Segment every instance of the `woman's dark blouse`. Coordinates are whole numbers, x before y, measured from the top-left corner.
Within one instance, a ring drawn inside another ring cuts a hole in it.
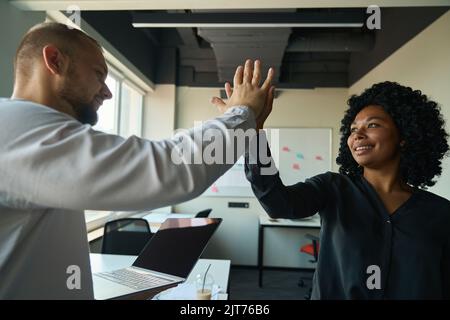
[[[351,178],[345,175],[329,172],[321,174],[291,186],[284,186],[278,175],[260,175],[261,164],[248,164],[248,154],[245,167],[247,177],[258,200],[272,218],[303,218],[319,213],[321,218],[321,225],[319,258],[313,281],[312,299],[450,299],[450,201],[424,190],[416,189],[410,198],[390,216],[376,192],[364,177]],[[367,268],[372,265],[379,266],[381,275],[381,289],[368,289],[367,280],[375,273]]]

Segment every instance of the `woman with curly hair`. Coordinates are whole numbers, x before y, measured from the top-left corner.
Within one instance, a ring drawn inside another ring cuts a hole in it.
[[[250,164],[247,156],[246,173],[256,196],[269,215],[274,218],[304,218],[319,213],[322,223],[318,264],[313,279],[312,299],[450,299],[450,201],[425,190],[441,172],[441,161],[449,148],[443,120],[437,105],[419,91],[391,82],[382,82],[374,85],[358,96],[354,95],[348,101],[349,107],[341,123],[341,141],[337,162],[340,166],[340,173],[326,172],[291,186],[284,186],[278,175],[260,175],[261,164]],[[379,270],[380,281],[371,282],[372,270]],[[264,133],[260,133],[259,139],[265,139]]]

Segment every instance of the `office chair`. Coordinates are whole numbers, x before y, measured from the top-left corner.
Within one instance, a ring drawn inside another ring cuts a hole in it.
[[[132,255],[138,255],[153,235],[148,224],[147,220],[139,218],[126,218],[110,221],[105,224],[102,245],[102,253],[105,254]]]
[[[207,209],[202,211],[201,211],[197,213],[195,217],[198,218],[204,218],[208,217],[212,210],[213,209]]]
[[[311,240],[311,243],[302,246],[299,251],[303,253],[305,253],[313,257],[313,259],[309,260],[312,263],[317,263],[320,246],[318,237],[309,234],[305,234],[305,238]],[[312,288],[312,277],[301,277],[298,283],[298,286],[303,287],[305,286],[305,282],[306,280],[311,281],[311,285],[309,288],[308,292],[305,296],[305,299],[309,300],[311,298]]]

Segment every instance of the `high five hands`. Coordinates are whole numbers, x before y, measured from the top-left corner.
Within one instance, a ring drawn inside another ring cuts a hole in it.
[[[225,89],[228,100],[226,102],[218,97],[214,97],[210,100],[218,108],[221,113],[224,113],[230,107],[238,105],[244,105],[252,109],[255,114],[256,120],[256,130],[262,129],[265,121],[272,110],[275,87],[271,85],[274,73],[273,68],[269,68],[266,79],[260,87],[261,73],[261,64],[259,60],[255,60],[254,65],[251,59],[247,59],[244,67],[238,66],[235,73],[233,81],[233,89],[230,84],[231,83],[225,82]]]

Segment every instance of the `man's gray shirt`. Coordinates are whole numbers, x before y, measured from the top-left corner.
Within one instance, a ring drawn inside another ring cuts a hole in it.
[[[190,146],[190,155],[201,153],[207,143],[193,137],[209,129],[218,129],[226,143],[230,143],[230,129],[244,129],[255,128],[255,120],[253,112],[245,106],[234,107],[221,116],[174,138],[160,141],[150,141],[133,136],[127,139],[117,136],[96,131],[89,125],[84,125],[70,116],[45,106],[27,101],[2,99],[0,105],[0,299],[93,299],[93,292],[86,227],[83,210],[146,210],[184,201],[198,196],[214,181],[230,168],[232,164],[175,164],[170,156],[180,141]],[[68,289],[67,282],[72,273],[69,266],[79,266],[81,273],[81,289]]]

